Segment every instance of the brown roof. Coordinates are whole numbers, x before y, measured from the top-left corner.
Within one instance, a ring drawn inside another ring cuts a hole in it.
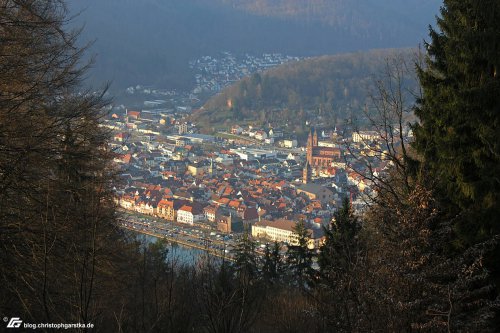
[[[218,209],[218,207],[212,206],[208,206],[204,208],[204,211],[208,213],[216,213]]]
[[[228,198],[221,198],[218,200],[218,204],[228,204],[230,201],[230,199]]]
[[[129,111],[128,110],[127,115],[134,117],[136,117],[136,118],[140,116],[140,112],[138,111]]]
[[[294,221],[283,219],[279,219],[274,221],[265,220],[259,221],[255,223],[256,226],[267,227],[273,227],[279,229],[291,231],[293,231],[296,225],[296,222]]]
[[[190,212],[192,213],[193,211],[193,207],[188,205],[183,205],[179,210]]]
[[[158,204],[159,208],[160,206],[163,207],[171,207],[173,208],[174,203],[171,201],[165,200],[161,200]]]
[[[238,208],[240,206],[240,202],[237,200],[233,200],[229,202],[229,206],[233,208]]]
[[[189,203],[184,205],[178,210],[186,211],[191,213],[194,215],[199,215],[203,213],[203,208],[200,204],[196,203]]]

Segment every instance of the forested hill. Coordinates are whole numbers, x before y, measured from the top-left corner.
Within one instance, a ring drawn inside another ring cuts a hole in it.
[[[112,81],[115,88],[139,84],[168,88],[193,89],[194,81],[188,62],[204,55],[216,55],[223,51],[239,54],[281,53],[296,56],[314,56],[343,53],[376,48],[411,47],[421,43],[427,32],[427,26],[439,8],[440,0],[386,0],[380,1],[370,0],[356,1],[338,0],[286,1],[286,10],[282,10],[277,1],[169,0],[69,0],[72,13],[81,13],[72,21],[75,26],[85,25],[81,41],[95,41],[88,54],[96,54],[95,68],[88,74],[93,82]]]
[[[408,1],[394,0],[366,0],[360,1],[342,0],[223,0],[217,0],[236,9],[263,16],[294,20],[303,22],[307,24],[320,23],[335,27],[342,27],[354,35],[375,37],[384,30],[385,38],[400,36],[402,29],[406,35],[423,33],[420,31],[422,19],[431,13],[435,13],[441,1],[432,0]]]
[[[359,117],[365,105],[369,102],[371,93],[373,93],[375,80],[383,77],[386,66],[386,60],[396,57],[406,58],[410,64],[417,50],[411,49],[385,49],[366,52],[317,57],[283,65],[259,74],[257,73],[236,83],[210,99],[205,105],[203,111],[195,115],[195,120],[204,125],[212,127],[228,121],[256,121],[262,123],[280,121],[296,126],[313,117],[332,125],[342,123],[347,119]],[[405,85],[414,86],[416,82],[404,82]]]

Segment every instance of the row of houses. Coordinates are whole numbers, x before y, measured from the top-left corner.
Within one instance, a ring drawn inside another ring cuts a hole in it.
[[[221,202],[215,202],[211,204],[185,199],[177,199],[170,195],[161,197],[159,192],[151,196],[148,192],[144,191],[141,195],[138,190],[136,193],[122,195],[118,197],[117,202],[119,206],[127,210],[136,212],[164,219],[167,222],[173,222],[191,225],[201,225],[207,227],[216,227],[220,232],[229,233],[236,231],[241,231],[244,222],[249,223],[256,221],[258,217],[257,210],[251,207],[249,208],[239,204],[235,205],[232,199],[229,203]]]

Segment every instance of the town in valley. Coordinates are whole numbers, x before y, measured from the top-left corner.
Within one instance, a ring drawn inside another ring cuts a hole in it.
[[[245,231],[249,233],[264,246],[267,242],[295,243],[294,229],[297,221],[304,221],[310,233],[309,248],[318,249],[324,237],[323,233],[344,198],[349,198],[352,206],[360,213],[366,207],[368,198],[375,195],[367,170],[379,177],[391,166],[380,134],[369,129],[358,130],[349,125],[330,128],[326,124],[310,121],[308,137],[303,139],[279,124],[260,126],[235,122],[211,135],[200,133],[204,130],[190,120],[190,115],[201,106],[196,93],[218,90],[228,84],[228,76],[248,74],[291,60],[292,56],[264,55],[260,57],[245,57],[240,65],[232,55],[226,53],[222,60],[205,57],[190,64],[203,69],[204,75],[196,74],[197,85],[192,91],[184,94],[175,92],[163,93],[169,99],[151,99],[151,95],[161,97],[160,89],[144,88],[140,86],[128,88],[126,94],[136,94],[136,107],[130,108],[122,104],[111,106],[108,116],[101,125],[110,129],[113,133],[110,147],[115,155],[114,160],[120,171],[120,181],[116,188],[116,201],[124,216],[120,221],[123,227],[140,232],[163,237],[186,246],[209,249],[216,255],[230,255],[237,235]],[[237,68],[246,70],[235,74]],[[260,66],[245,67],[256,63]]]

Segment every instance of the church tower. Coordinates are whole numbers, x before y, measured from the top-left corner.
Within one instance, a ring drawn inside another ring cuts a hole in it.
[[[315,128],[313,128],[313,132],[312,145],[313,147],[317,147],[318,145],[318,137],[317,132]]]
[[[313,147],[313,132],[311,128],[308,137],[306,149],[307,157],[307,162],[310,164],[308,165],[312,165]]]
[[[306,161],[306,164],[303,170],[303,183],[306,184],[310,182],[311,181],[312,173],[310,165],[308,161]]]

